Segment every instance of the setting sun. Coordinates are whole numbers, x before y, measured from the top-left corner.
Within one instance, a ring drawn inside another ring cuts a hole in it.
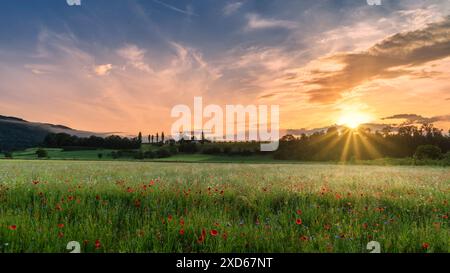
[[[362,113],[357,112],[353,112],[351,113],[347,113],[341,116],[338,121],[338,125],[344,125],[350,128],[355,129],[361,125],[362,124],[369,122],[371,119],[369,115]]]

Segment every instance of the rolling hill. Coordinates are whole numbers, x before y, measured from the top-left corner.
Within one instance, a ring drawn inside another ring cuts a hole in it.
[[[48,133],[65,133],[82,137],[87,137],[93,135],[101,136],[104,134],[76,130],[63,125],[57,125],[46,123],[30,122],[20,118],[0,115],[0,150],[6,151],[23,149],[37,146],[42,142]]]

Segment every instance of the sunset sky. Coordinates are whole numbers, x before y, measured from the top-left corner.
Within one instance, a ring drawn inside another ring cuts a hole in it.
[[[446,130],[450,129],[450,0],[382,0],[382,6],[369,6],[365,0],[324,0],[286,1],[253,0],[231,1],[209,0],[82,0],[82,6],[68,6],[65,0],[7,0],[0,3],[0,115],[16,116],[27,120],[60,124],[87,131],[132,134],[142,131],[147,134],[162,130],[169,131],[173,120],[170,115],[171,108],[178,104],[193,104],[194,96],[202,96],[205,104],[249,104],[280,105],[281,129],[298,132],[303,128],[312,129],[346,122],[356,116],[363,122],[376,124],[430,122]]]

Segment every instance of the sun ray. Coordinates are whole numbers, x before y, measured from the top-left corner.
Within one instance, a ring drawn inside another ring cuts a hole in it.
[[[381,154],[372,143],[373,137],[371,134],[366,134],[362,135],[359,135],[362,144],[367,150],[372,159],[373,158],[381,158],[382,156]]]
[[[344,147],[342,151],[341,157],[341,161],[346,161],[348,153],[349,147],[350,149],[350,144],[352,136],[352,132],[351,130],[347,130],[344,134],[344,135],[347,134],[347,136],[345,142]]]
[[[340,139],[339,133],[337,131],[335,132],[326,134],[318,143],[326,142],[326,145],[319,151],[318,156],[320,157],[324,155],[330,151],[332,147],[339,143]],[[326,141],[330,139],[332,140],[328,141]]]

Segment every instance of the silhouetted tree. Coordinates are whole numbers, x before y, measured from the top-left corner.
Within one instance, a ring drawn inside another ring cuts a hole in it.
[[[201,144],[204,144],[205,140],[205,137],[204,132],[202,129],[201,138]]]
[[[440,159],[442,156],[442,152],[440,148],[436,146],[428,144],[426,145],[422,145],[418,147],[414,155],[415,158],[418,159]]]

